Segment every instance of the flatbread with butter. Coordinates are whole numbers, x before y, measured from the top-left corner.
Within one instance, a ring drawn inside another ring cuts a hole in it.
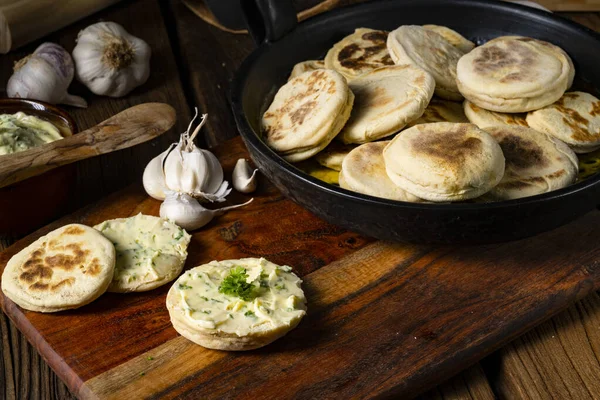
[[[108,291],[122,293],[147,291],[163,285],[175,279],[181,272],[187,256],[187,250],[191,237],[186,231],[168,220],[153,216],[139,214],[133,217],[108,220],[94,227],[113,243],[116,249],[116,264],[113,278]]]
[[[206,348],[235,351],[255,349],[266,345],[283,336],[297,325],[306,313],[306,299],[300,286],[302,281],[292,272],[290,267],[277,265],[262,258],[247,258],[235,260],[215,261],[190,269],[175,282],[167,294],[166,305],[174,328],[184,337]]]
[[[2,290],[6,296],[24,309],[41,312],[53,312],[77,308],[92,302],[106,291],[112,279],[115,265],[115,249],[112,243],[91,227],[79,224],[70,224],[57,229],[40,238],[12,257],[7,264],[2,276]]]

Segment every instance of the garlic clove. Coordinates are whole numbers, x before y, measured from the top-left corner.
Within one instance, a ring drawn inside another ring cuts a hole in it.
[[[224,180],[224,173],[221,165],[216,156],[212,152],[203,149],[201,150],[205,157],[209,165],[209,171],[210,171],[208,179],[204,187],[204,191],[208,193],[216,193],[221,187]]]
[[[168,189],[166,185],[162,165],[166,156],[172,148],[169,148],[164,152],[153,158],[147,165],[143,173],[143,186],[148,195],[158,200],[164,200],[166,196],[165,193]]]
[[[234,168],[232,179],[232,183],[234,188],[238,191],[244,193],[250,193],[256,190],[257,184],[256,180],[256,176],[258,169],[252,170],[247,160],[243,159],[238,159]]]
[[[241,207],[251,203],[253,199],[238,205],[229,206],[214,210],[210,210],[205,208],[194,198],[187,194],[167,191],[165,200],[160,207],[160,216],[169,219],[179,226],[189,231],[201,228],[210,222],[216,216],[223,214],[225,211]]]
[[[30,55],[22,59],[15,64],[14,71],[7,84],[6,90],[9,97],[18,98],[28,98],[47,102],[53,104],[66,104],[81,107],[87,107],[87,103],[83,98],[69,94],[67,89],[73,79],[74,73],[73,61],[69,53],[58,44],[50,43],[43,43]]]

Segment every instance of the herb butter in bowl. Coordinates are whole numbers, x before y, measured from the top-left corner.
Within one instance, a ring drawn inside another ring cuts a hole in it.
[[[28,233],[57,217],[72,196],[72,190],[76,178],[74,165],[65,165],[42,174],[0,189],[0,223],[0,237],[7,235],[20,235]],[[0,163],[3,156],[76,134],[78,130],[74,121],[66,112],[55,106],[34,100],[3,98],[0,102]],[[61,137],[56,135],[57,130]]]
[[[283,336],[297,325],[306,313],[306,299],[301,288],[301,279],[292,272],[290,266],[280,266],[261,258],[246,258],[237,260],[215,261],[193,268],[182,275],[173,285],[168,293],[166,303],[173,326],[184,337],[206,348],[235,351],[255,349],[266,345]]]

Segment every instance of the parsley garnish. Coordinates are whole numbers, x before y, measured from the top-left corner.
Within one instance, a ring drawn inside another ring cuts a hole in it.
[[[181,290],[185,290],[192,289],[192,287],[188,285],[184,284],[179,284],[178,287]]]
[[[228,295],[238,297],[245,301],[252,301],[257,295],[256,286],[251,283],[246,282],[248,275],[245,268],[239,267],[231,268],[229,275],[224,279],[219,287],[219,292]]]
[[[179,228],[179,232],[178,232],[177,236],[174,237],[174,240],[178,240],[180,239],[184,236],[183,229],[181,228]]]

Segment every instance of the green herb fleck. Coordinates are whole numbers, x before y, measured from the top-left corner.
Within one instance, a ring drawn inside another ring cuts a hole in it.
[[[236,267],[231,269],[228,276],[224,279],[219,287],[219,292],[228,295],[238,297],[245,301],[252,301],[258,294],[255,285],[246,282],[248,275],[245,268],[240,267]]]
[[[148,360],[150,361],[154,359],[152,356],[148,356],[147,359]]]
[[[224,302],[213,298],[209,299],[213,302],[219,303],[223,303]]]
[[[287,308],[286,311],[288,312],[292,312],[295,310],[292,308]]]
[[[207,314],[211,314],[212,311],[210,310],[202,310],[201,313]]]
[[[246,311],[244,315],[248,317],[255,317],[255,313],[252,311]]]
[[[185,290],[192,289],[192,287],[188,285],[184,284],[179,284],[178,287],[181,290]]]
[[[208,302],[210,300],[208,298],[204,296],[200,296],[201,299]]]
[[[284,284],[279,284],[275,286],[275,289],[279,290],[283,290],[287,288],[286,287]]]
[[[233,319],[234,318],[232,314],[228,314],[229,316],[229,318]]]
[[[178,240],[182,238],[184,235],[183,229],[181,228],[179,228],[179,232],[178,233],[174,238],[174,240]]]
[[[141,376],[145,376],[145,372],[140,372],[139,376],[140,375]]]

